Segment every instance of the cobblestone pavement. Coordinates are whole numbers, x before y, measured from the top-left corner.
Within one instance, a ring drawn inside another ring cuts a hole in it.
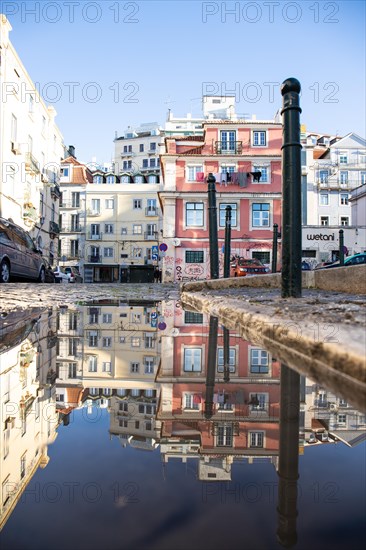
[[[74,303],[109,299],[113,300],[120,299],[144,299],[153,300],[174,299],[178,300],[180,295],[179,284],[122,284],[47,284],[25,283],[0,284],[0,311],[8,311],[16,308],[25,309],[33,307],[44,307],[57,306]]]

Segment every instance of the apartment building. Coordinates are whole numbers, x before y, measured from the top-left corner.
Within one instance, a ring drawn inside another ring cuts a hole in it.
[[[114,161],[114,172],[119,175],[123,174],[148,176],[152,174],[158,175],[160,172],[160,160],[159,155],[162,151],[162,147],[161,130],[157,122],[152,123],[144,123],[135,128],[129,127],[125,130],[122,136],[115,137],[114,142],[115,146]]]
[[[87,166],[77,161],[75,156],[69,156],[61,162],[60,179],[60,188],[61,192],[60,207],[60,234],[59,257],[61,266],[72,266],[77,265],[82,275],[84,271],[86,234],[86,205],[87,185],[93,181],[93,177],[91,172]]]
[[[165,151],[161,158],[164,187],[159,196],[163,211],[163,237],[165,252],[163,263],[163,280],[167,282],[194,279],[205,279],[210,277],[209,266],[209,234],[207,184],[207,175],[212,172],[216,180],[216,192],[220,270],[222,274],[225,219],[226,206],[231,205],[231,253],[248,258],[257,258],[269,265],[272,258],[273,223],[281,224],[281,159],[282,127],[279,120],[257,121],[254,116],[251,120],[240,120],[233,118],[229,120],[218,119],[206,120],[203,124],[204,136],[165,137]]]
[[[48,445],[54,441],[58,424],[56,412],[55,366],[56,360],[56,344],[55,317],[52,310],[34,310],[10,312],[1,327],[2,341],[0,347],[0,416],[1,435],[0,456],[1,465],[0,472],[1,491],[0,510],[0,531],[6,522],[38,468],[47,466],[49,459],[47,452]]]
[[[0,84],[2,92],[2,100],[0,104],[1,133],[0,138],[0,163],[2,174],[0,181],[0,217],[12,218],[14,222],[28,230],[45,257],[53,264],[58,252],[59,223],[58,225],[60,191],[59,184],[59,167],[63,154],[63,145],[62,136],[55,122],[56,112],[52,105],[47,107],[8,37],[12,28],[5,15],[0,15],[1,59]]]

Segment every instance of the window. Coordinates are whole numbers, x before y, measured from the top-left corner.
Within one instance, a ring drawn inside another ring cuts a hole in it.
[[[320,183],[328,183],[329,173],[329,171],[327,170],[320,170],[319,173],[319,179]]]
[[[102,341],[102,345],[104,348],[108,348],[112,346],[112,337],[103,337]]]
[[[28,110],[28,111],[31,115],[34,111],[34,97],[31,95],[29,95]]]
[[[130,160],[128,161],[123,161],[123,170],[131,170],[132,168],[132,161]]]
[[[98,347],[98,332],[96,331],[89,331],[88,336],[88,341],[89,347]]]
[[[231,206],[231,226],[236,228],[237,224],[237,203],[220,203],[219,208],[219,226],[221,227],[225,227],[226,215],[226,208],[227,206]]]
[[[232,425],[222,425],[217,427],[217,446],[230,446],[230,448],[233,444],[233,429]]]
[[[79,208],[80,206],[80,193],[78,192],[72,192],[71,195],[71,204],[73,208]]]
[[[111,362],[103,362],[102,365],[102,372],[111,373],[112,368],[111,367]]]
[[[114,184],[115,182],[115,176],[113,175],[108,175],[106,179],[107,184]]]
[[[108,234],[113,234],[114,232],[114,225],[112,224],[105,224],[105,233]]]
[[[202,348],[184,348],[184,372],[201,372]]]
[[[151,159],[150,160],[150,168],[155,168],[156,164],[156,160],[157,159],[153,158]]]
[[[155,335],[153,334],[146,334],[145,337],[145,348],[148,349],[154,349],[155,347]]]
[[[269,264],[270,262],[270,252],[268,251],[253,251],[252,254],[252,258],[254,258],[259,260],[264,264]]]
[[[261,175],[259,183],[270,183],[269,175],[268,166],[254,166],[253,164],[252,171],[253,172],[261,172]],[[258,183],[256,182],[252,181],[254,182],[252,183]]]
[[[253,131],[253,146],[266,146],[267,144],[267,140],[266,131]]]
[[[131,337],[131,347],[140,347],[140,338],[138,337]]]
[[[184,409],[199,410],[199,403],[201,399],[201,397],[197,395],[197,397],[195,400],[194,394],[189,393],[185,393],[183,399],[183,405]]]
[[[197,173],[203,173],[203,166],[201,165],[194,165],[192,166],[187,166],[187,174],[186,172],[187,181],[198,181],[197,178]]]
[[[133,234],[136,235],[141,235],[142,233],[142,225],[140,224],[136,225],[133,225]]]
[[[112,323],[112,314],[110,313],[104,313],[102,319],[103,319],[103,323],[110,324]]]
[[[204,263],[204,252],[200,250],[194,250],[190,251],[186,251],[185,253],[185,257],[186,263]]]
[[[252,447],[263,448],[264,438],[264,432],[249,432],[249,446]]]
[[[100,225],[98,224],[91,224],[91,238],[98,239],[100,238]]]
[[[349,203],[349,194],[347,193],[341,193],[340,196],[340,205],[348,205]]]
[[[250,410],[253,411],[266,411],[268,408],[268,394],[264,393],[250,393],[249,396]]]
[[[343,226],[348,226],[349,224],[349,217],[347,216],[342,216],[340,219],[340,225]]]
[[[105,199],[105,208],[108,209],[114,209],[114,199]]]
[[[157,234],[157,228],[156,224],[147,224],[146,229],[147,229],[146,234],[146,236],[147,238],[151,237],[155,237]]]
[[[144,370],[145,374],[153,374],[154,372],[154,358],[152,357],[145,357],[144,360]]]
[[[185,313],[184,322],[187,324],[203,324],[203,314],[201,313],[193,312],[189,311],[185,311]]]
[[[149,148],[150,151],[156,151],[156,144],[155,142],[151,142]]]
[[[74,356],[77,354],[78,340],[73,338],[69,338],[68,343],[68,355],[70,356]]]
[[[148,168],[148,161],[149,163],[148,159],[143,159],[142,162],[142,168]]]
[[[329,224],[329,216],[321,216],[320,219],[320,225],[323,226],[328,226]]]
[[[229,151],[230,152],[235,152],[236,148],[235,149],[236,143],[236,132],[234,131],[221,131],[221,152]]]
[[[120,343],[124,344],[126,341],[126,337],[124,336],[120,336],[119,341]]]
[[[252,227],[269,227],[270,223],[270,205],[267,203],[252,203]]]
[[[114,251],[113,247],[105,247],[104,250],[104,257],[113,258],[114,256]]]
[[[139,152],[144,152],[144,144],[139,144]]]
[[[133,209],[141,209],[142,207],[142,200],[140,199],[133,199]]]
[[[141,315],[140,313],[132,312],[130,317],[131,323],[136,324],[140,324],[141,322]]]
[[[366,185],[366,171],[361,171],[360,175],[361,181],[361,185]]]
[[[130,366],[130,372],[133,373],[138,373],[139,371],[139,363],[137,362],[132,362]]]
[[[95,175],[93,178],[93,183],[98,184],[102,184],[103,182],[103,176],[99,175]]]
[[[100,199],[92,199],[91,204],[91,208],[93,213],[100,213]]]
[[[269,370],[269,355],[267,351],[259,349],[250,349],[250,372],[256,374],[268,374]]]
[[[329,197],[328,193],[321,193],[319,197],[320,199],[320,205],[329,205]]]
[[[88,371],[91,372],[97,372],[97,356],[91,356],[89,357],[88,366]]]
[[[142,248],[133,248],[133,258],[137,259],[142,258]]]
[[[75,363],[70,363],[68,367],[68,378],[72,378],[72,379],[77,377],[77,364]]]
[[[337,423],[340,424],[345,425],[346,423],[346,414],[338,414],[337,417]]]
[[[339,156],[339,164],[347,164],[348,162],[348,155],[345,153],[340,153]]]
[[[346,185],[348,182],[348,171],[340,171],[340,181],[341,185]]]
[[[186,206],[186,226],[203,227],[204,223],[204,207],[203,203],[197,203],[186,203],[185,208]]]
[[[119,419],[119,427],[127,428],[128,426],[128,422],[127,420]]]
[[[127,235],[127,227],[122,227],[121,230],[121,235]]]
[[[236,349],[234,348],[229,348],[229,369],[231,373],[235,373],[236,361]],[[218,348],[217,367],[217,372],[221,372],[220,373],[224,372],[224,349],[222,348]]]

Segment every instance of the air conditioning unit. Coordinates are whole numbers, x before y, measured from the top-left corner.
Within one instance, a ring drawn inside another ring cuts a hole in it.
[[[21,148],[19,143],[17,142],[11,142],[11,149],[14,154],[21,154]]]

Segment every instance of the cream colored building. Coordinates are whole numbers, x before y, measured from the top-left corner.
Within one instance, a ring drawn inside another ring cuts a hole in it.
[[[58,248],[59,222],[59,167],[64,151],[61,133],[55,123],[56,111],[52,106],[47,107],[9,39],[11,26],[5,15],[0,15],[0,40],[1,54],[0,87],[2,95],[0,106],[1,131],[0,138],[0,164],[2,172],[0,182],[0,216],[13,219],[15,223],[28,230],[45,256],[52,263],[56,259]]]

